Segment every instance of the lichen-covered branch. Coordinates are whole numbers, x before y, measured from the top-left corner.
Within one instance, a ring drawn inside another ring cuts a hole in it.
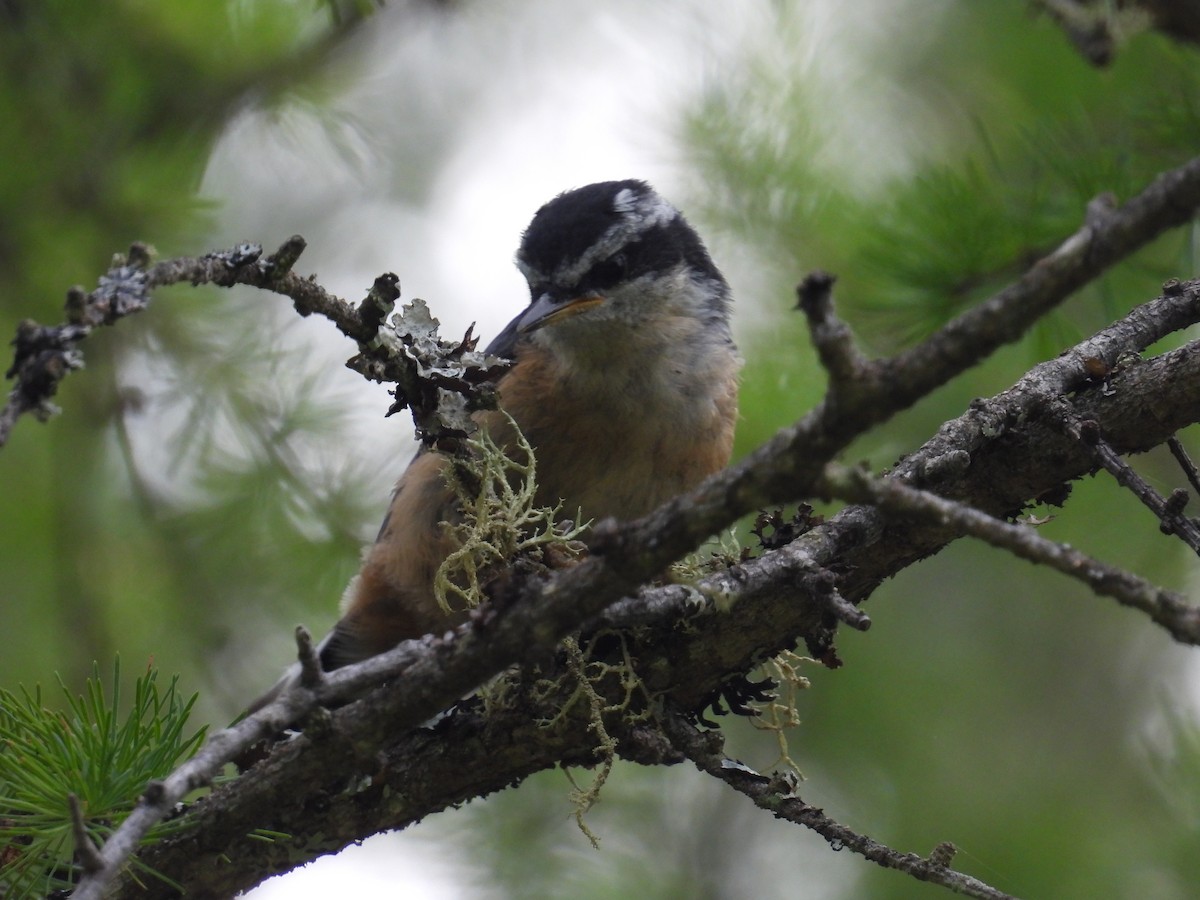
[[[438,788],[428,785],[423,806],[399,789],[396,803],[380,800],[369,823],[352,813],[357,800],[344,792],[349,767],[364,776],[377,770],[375,753],[389,754],[416,741],[434,760],[451,751],[435,733],[409,731],[512,662],[548,656],[558,640],[634,590],[643,570],[662,571],[672,550],[653,545],[654,528],[671,507],[641,521],[603,529],[602,543],[641,548],[629,554],[595,556],[544,581],[531,581],[497,608],[485,608],[450,637],[409,643],[365,663],[330,673],[301,709],[268,710],[249,736],[257,738],[319,704],[361,694],[373,685],[403,676],[404,691],[382,690],[333,713],[321,736],[289,742],[233,784],[216,789],[197,812],[205,823],[217,811],[240,828],[259,827],[291,833],[306,832],[309,797],[320,796],[329,809],[318,845],[288,850],[287,866],[383,828],[417,820],[461,799],[470,785],[511,783],[547,765],[539,747],[501,757],[484,752]],[[845,598],[861,603],[879,582],[959,536],[960,528],[943,522],[894,524],[877,507],[855,506],[778,549],[714,574],[695,587],[675,585],[648,590],[611,607],[604,622],[620,626],[623,614],[639,624],[637,650],[648,690],[667,694],[684,709],[698,709],[727,676],[751,669],[757,660],[802,639],[827,663],[834,660],[825,573],[836,563],[847,572],[837,587]],[[1194,286],[1151,302],[1060,358],[1040,366],[1005,393],[976,405],[898,467],[894,476],[999,515],[1019,509],[1025,501],[1092,469],[1090,456],[1051,422],[1038,416],[1037,385],[1083,384],[1082,357],[1136,348],[1200,316]],[[1082,414],[1099,422],[1118,450],[1130,451],[1163,441],[1200,409],[1200,353],[1174,352],[1131,366],[1111,381],[1107,390],[1082,390],[1072,399]],[[143,861],[177,880],[220,865],[226,883],[246,887],[283,864],[278,851],[212,826],[189,831],[185,845],[165,844],[143,853]],[[969,455],[966,468],[936,463],[960,453]],[[714,488],[710,483],[691,495],[700,504]],[[1169,376],[1174,389],[1162,398],[1160,380]],[[360,763],[347,756],[346,747],[359,748]],[[345,831],[331,827],[349,815]],[[674,515],[687,516],[686,503]]]
[[[478,352],[470,329],[460,342],[446,342],[437,335],[438,323],[419,299],[388,320],[400,295],[398,278],[389,272],[377,278],[358,308],[325,290],[311,277],[298,276],[292,269],[307,245],[299,235],[289,238],[275,253],[264,257],[261,246],[248,244],[198,257],[181,257],[154,263],[148,246],[136,243],[125,257],[118,257],[90,294],[77,287],[68,292],[65,323],[47,327],[28,320],[18,325],[13,362],[5,376],[15,381],[7,402],[0,410],[0,448],[5,445],[18,417],[29,412],[44,420],[57,411],[51,401],[64,377],[82,366],[81,343],[98,327],[109,325],[147,308],[155,289],[178,284],[257,287],[289,297],[300,315],[319,314],[329,319],[342,333],[359,344],[359,352],[347,364],[371,380],[396,383],[396,402],[388,414],[411,407],[421,441],[451,449],[471,430],[470,412],[496,404],[492,384],[508,363]]]
[[[870,361],[855,352],[825,290],[804,308],[839,386],[812,412],[732,467],[636,523],[599,522],[589,542],[589,559],[542,579],[512,580],[502,601],[483,607],[464,626],[445,636],[411,643],[286,694],[230,731],[214,735],[195,768],[158,786],[102,851],[103,869],[84,878],[75,896],[100,897],[146,826],[250,743],[312,710],[403,676],[404,690],[380,690],[331,714],[322,728],[279,747],[234,784],[222,785],[193,812],[199,827],[144,854],[144,861],[182,883],[219,870],[223,890],[236,889],[381,829],[399,826],[579,752],[545,741],[498,756],[482,741],[469,760],[441,740],[446,731],[411,730],[488,678],[519,661],[549,660],[560,639],[596,618],[713,533],[758,508],[818,494],[827,464],[856,437],[899,412],[1021,334],[1080,285],[1168,228],[1186,221],[1200,205],[1200,159],[1163,175],[1121,208],[1097,215],[1014,284],[942,328],[919,346],[889,359]],[[1088,359],[1108,364],[1200,319],[1200,288],[1191,283],[1172,290],[942,428],[930,442],[898,466],[891,477],[1004,518],[1033,498],[1092,469],[1091,456],[1043,416],[1048,400],[1069,395],[1080,417],[1096,421],[1119,453],[1161,443],[1200,411],[1200,353],[1169,353],[1116,374],[1105,391],[1089,390]],[[800,639],[826,664],[837,664],[833,641],[840,607],[865,600],[880,582],[959,536],[958,529],[939,521],[896,527],[878,508],[860,505],[758,559],[739,563],[691,588],[667,587],[621,604],[628,614],[644,603],[637,640],[647,688],[690,710],[700,709],[723,681]],[[374,354],[363,318],[378,319],[376,297],[360,312],[301,278],[249,261],[209,274],[204,259],[181,264],[201,281],[252,283],[289,295],[302,313],[321,311]],[[412,783],[392,784],[364,816],[352,784],[375,783],[380,759],[415,744],[441,781],[407,768]],[[288,847],[265,849],[243,837],[256,826],[299,836]],[[320,835],[311,834],[309,803],[320,796],[323,810]],[[116,895],[159,896],[123,882]],[[235,830],[218,829],[208,817],[215,810]],[[690,617],[692,628],[678,631],[680,611]],[[846,572],[831,592],[830,571]],[[454,774],[436,764],[454,756]]]

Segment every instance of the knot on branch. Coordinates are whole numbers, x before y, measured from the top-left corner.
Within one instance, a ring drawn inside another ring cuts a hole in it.
[[[265,260],[263,265],[264,271],[276,278],[280,278],[292,269],[307,246],[306,240],[299,234],[290,237],[270,256]],[[230,261],[232,267],[238,268],[256,260],[262,251],[260,246],[253,244],[244,244],[230,252],[233,254],[246,253],[248,257],[253,253],[253,257],[240,262],[235,259]]]

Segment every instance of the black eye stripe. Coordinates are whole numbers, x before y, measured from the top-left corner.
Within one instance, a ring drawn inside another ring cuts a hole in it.
[[[669,228],[659,227],[650,230],[640,239],[627,244],[611,256],[597,263],[581,277],[579,287],[583,289],[600,290],[611,287],[623,281],[631,280],[652,271],[665,271],[679,262],[683,255]]]
[[[666,273],[683,262],[699,273],[717,280],[722,278],[693,229],[680,217],[668,223],[652,228],[639,239],[626,244],[620,251],[594,265],[579,281],[579,290],[602,290],[649,273]]]
[[[612,228],[624,220],[626,216],[614,208],[614,198],[623,191],[630,191],[639,196],[653,192],[643,181],[627,181],[598,183],[561,194],[540,208],[523,235],[520,253],[525,262],[541,272],[552,273],[566,261],[577,260]]]
[[[539,210],[524,235],[517,258],[529,281],[534,298],[551,293],[560,303],[589,292],[604,293],[621,284],[649,276],[666,276],[684,267],[701,280],[724,282],[696,233],[678,212],[660,201],[661,209],[635,211],[614,205],[614,198],[626,191],[644,200],[646,194],[655,195],[641,182],[617,182],[594,185],[561,195]],[[613,229],[625,218],[629,227],[622,235]]]
[[[584,290],[603,290],[614,286],[628,277],[628,257],[624,254],[617,254],[592,267],[581,279],[580,288]]]

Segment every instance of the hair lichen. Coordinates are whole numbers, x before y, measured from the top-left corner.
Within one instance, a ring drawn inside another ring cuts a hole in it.
[[[434,577],[434,597],[447,614],[458,602],[472,609],[485,600],[484,586],[495,571],[523,555],[544,559],[553,557],[558,565],[581,554],[584,546],[577,540],[591,524],[560,521],[561,502],[551,508],[537,505],[536,459],[532,448],[512,418],[505,413],[516,439],[512,452],[506,451],[484,430],[467,440],[464,454],[453,457],[444,474],[448,484],[460,500],[459,514],[454,521],[442,523],[455,538],[458,546],[442,562]]]
[[[762,665],[762,672],[777,686],[769,693],[769,699],[762,702],[751,702],[755,713],[749,720],[756,729],[774,733],[778,744],[778,756],[768,769],[786,768],[803,780],[803,774],[791,756],[788,738],[789,732],[801,723],[796,703],[799,692],[810,687],[810,681],[800,673],[801,666],[815,662],[790,651],[784,651]]]
[[[617,717],[627,725],[651,718],[651,695],[639,675],[625,634],[607,628],[590,636],[585,648],[574,635],[562,642],[567,672],[559,679],[544,679],[535,684],[535,692],[542,702],[554,703],[557,708],[555,715],[543,722],[543,727],[552,727],[574,712],[577,705],[583,704],[588,728],[595,736],[596,773],[589,784],[582,786],[570,772],[565,772],[572,787],[569,797],[577,826],[596,848],[600,841],[585,822],[585,815],[599,799],[601,791],[615,763],[617,742],[605,722],[606,717]],[[620,657],[614,662],[595,658],[598,646],[604,642],[606,649],[615,638]],[[610,703],[601,690],[601,684],[608,690],[614,688],[621,698]],[[564,700],[555,699],[565,690],[570,691]]]

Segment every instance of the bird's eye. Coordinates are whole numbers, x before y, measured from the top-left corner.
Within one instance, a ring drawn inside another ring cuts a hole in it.
[[[585,279],[588,287],[597,290],[602,290],[614,286],[626,277],[628,270],[628,257],[623,253],[617,253],[592,267]]]

